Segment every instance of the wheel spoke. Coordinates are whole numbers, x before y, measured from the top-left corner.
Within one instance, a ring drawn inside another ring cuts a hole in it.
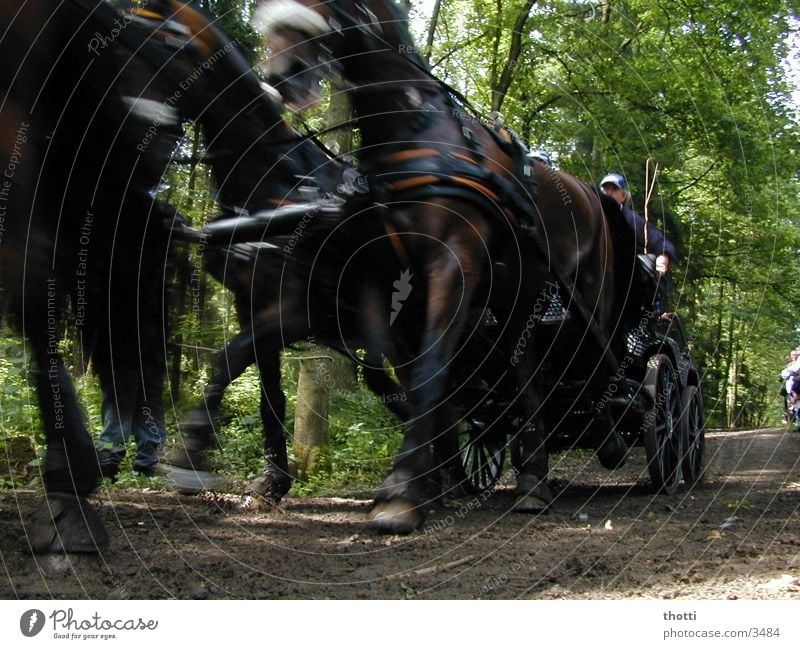
[[[493,487],[501,475],[504,458],[504,441],[494,439],[495,435],[489,434],[484,430],[474,428],[470,431],[465,433],[466,438],[460,446],[462,465],[466,474],[467,482],[472,490],[480,492]]]

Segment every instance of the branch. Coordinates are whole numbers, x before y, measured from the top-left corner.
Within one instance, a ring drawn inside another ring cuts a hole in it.
[[[716,162],[713,162],[709,168],[698,177],[691,182],[685,186],[677,190],[671,194],[671,200],[679,196],[679,195],[695,186],[716,167]]]
[[[425,61],[429,63],[432,52],[433,43],[440,13],[442,0],[435,0],[433,11],[427,33],[425,52]]]
[[[492,89],[492,111],[499,111],[506,96],[512,80],[514,71],[517,65],[522,49],[522,34],[533,7],[537,0],[526,0],[525,4],[518,15],[513,29],[512,40],[508,60],[505,65],[499,82],[496,87]]]
[[[488,33],[488,29],[480,34],[466,41],[456,45],[434,63],[430,64],[431,70],[443,64],[446,61],[454,54],[460,51],[464,48],[476,42],[484,39]]]
[[[389,577],[395,579],[411,576],[420,576],[433,574],[456,567],[474,561],[474,555],[469,555],[461,559],[442,564],[435,565],[424,568],[396,574]]]

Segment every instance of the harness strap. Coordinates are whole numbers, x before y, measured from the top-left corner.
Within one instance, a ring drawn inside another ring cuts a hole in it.
[[[406,268],[412,268],[404,246],[396,230],[390,222],[385,222],[385,228],[397,256],[403,263]]]
[[[391,193],[412,193],[415,197],[437,197],[473,198],[477,195],[493,209],[503,211],[512,223],[517,225],[524,221],[529,227],[533,226],[532,218],[535,208],[532,196],[526,195],[510,180],[497,173],[486,170],[479,162],[464,153],[453,151],[445,154],[434,149],[412,149],[391,153],[372,166],[381,170],[373,175]]]

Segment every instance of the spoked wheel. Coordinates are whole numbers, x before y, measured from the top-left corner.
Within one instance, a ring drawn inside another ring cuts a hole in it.
[[[683,434],[681,422],[681,398],[678,377],[670,358],[665,355],[656,355],[650,358],[644,384],[653,400],[652,410],[644,416],[643,437],[648,461],[648,469],[655,491],[671,494],[675,493],[681,480],[681,463],[683,456]]]
[[[683,439],[683,450],[682,465],[683,478],[687,485],[693,485],[698,483],[702,480],[704,472],[704,453],[705,449],[704,430],[704,417],[701,391],[696,386],[686,386],[681,396],[681,423]]]
[[[502,473],[505,455],[505,440],[503,436],[486,430],[485,424],[476,420],[470,420],[466,428],[459,436],[459,446],[462,462],[467,478],[464,486],[467,491],[474,495],[490,490],[496,485]]]

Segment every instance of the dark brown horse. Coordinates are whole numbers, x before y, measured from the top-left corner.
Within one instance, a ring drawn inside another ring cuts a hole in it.
[[[36,1],[4,3],[0,17],[3,35],[0,47],[4,62],[0,85],[3,98],[1,134],[4,158],[14,162],[7,170],[4,222],[8,229],[2,245],[4,283],[17,326],[30,343],[34,378],[47,439],[47,455],[44,476],[49,502],[34,519],[28,531],[33,551],[95,551],[107,542],[106,531],[84,499],[94,488],[99,476],[95,453],[59,349],[65,305],[70,297],[76,324],[97,332],[115,302],[109,288],[132,284],[127,279],[138,275],[140,261],[159,263],[167,233],[148,193],[158,185],[180,131],[169,105],[156,117],[152,109],[166,100],[161,64],[169,58],[161,49],[146,48],[140,60],[130,55],[142,46],[120,15],[103,2],[80,0],[56,4]],[[136,301],[127,314],[134,317]]]
[[[315,170],[305,158],[298,166],[279,163],[290,159],[299,140],[277,116],[278,106],[238,53],[235,44],[202,15],[179,2],[152,2],[123,14],[96,0],[76,0],[57,5],[37,1],[4,3],[0,16],[3,35],[0,47],[5,63],[0,79],[3,102],[0,118],[0,145],[9,165],[3,187],[3,237],[0,248],[10,309],[31,346],[35,380],[48,443],[45,480],[49,503],[37,514],[28,531],[33,551],[97,551],[107,542],[106,530],[84,498],[94,490],[99,476],[96,456],[58,347],[65,303],[71,295],[75,311],[88,296],[87,330],[118,329],[121,319],[152,316],[136,310],[141,303],[125,292],[153,292],[153,282],[160,282],[169,229],[161,221],[170,214],[151,197],[169,163],[185,119],[196,119],[206,131],[223,200],[233,208],[248,209],[266,199],[261,192],[274,168],[290,174],[279,194],[296,189],[295,170]],[[163,346],[141,339],[132,352],[138,357],[163,354]],[[263,141],[283,143],[266,162]],[[117,364],[114,373],[136,371],[136,358],[127,366]]]
[[[281,106],[270,89],[259,80],[224,34],[181,2],[156,2],[134,9],[140,20],[149,15],[149,27],[157,31],[171,21],[191,26],[201,33],[218,70],[203,77],[203,90],[209,99],[205,104],[194,101],[179,104],[180,115],[198,121],[208,144],[205,160],[211,167],[224,213],[205,229],[201,241],[208,271],[233,292],[242,330],[214,360],[214,377],[201,406],[192,412],[182,426],[183,446],[167,459],[171,467],[205,470],[205,450],[217,442],[215,421],[226,385],[254,362],[257,366],[261,383],[260,413],[264,429],[264,474],[249,484],[247,490],[277,501],[288,491],[290,483],[284,431],[285,399],[281,386],[279,350],[287,344],[312,335],[315,340],[352,354],[355,361],[363,362],[350,350],[364,346],[359,335],[341,322],[341,327],[331,327],[327,320],[316,325],[312,333],[275,336],[280,345],[255,344],[251,332],[254,320],[288,302],[305,302],[312,269],[326,266],[317,256],[318,237],[334,237],[340,216],[339,203],[363,189],[356,171],[334,160],[312,139],[298,135],[281,116]],[[400,388],[386,376],[379,361],[368,355],[363,366],[368,385],[381,394],[393,394]],[[189,489],[194,485],[211,485],[213,478],[172,471],[171,478],[178,487]],[[259,214],[280,207],[295,216],[260,219]],[[387,400],[398,415],[405,416],[401,399]],[[317,235],[301,237],[310,221]],[[236,351],[241,349],[247,350],[245,357]]]
[[[363,275],[370,308],[362,314],[377,346],[413,350],[407,368],[414,412],[393,471],[379,491],[371,516],[373,527],[382,532],[408,532],[420,526],[428,497],[427,478],[435,471],[431,442],[451,436],[453,423],[444,406],[452,390],[453,365],[466,362],[462,354],[487,304],[501,316],[500,342],[511,350],[526,330],[525,324],[539,295],[545,294],[548,281],[556,281],[573,296],[585,324],[580,332],[588,347],[605,350],[613,297],[610,240],[600,201],[591,187],[541,164],[526,165],[522,149],[507,131],[491,129],[473,117],[464,102],[432,78],[409,36],[405,18],[394,4],[380,0],[337,0],[320,4],[307,1],[263,0],[254,22],[267,36],[272,54],[266,69],[272,82],[288,102],[300,106],[308,104],[308,93],[324,70],[339,69],[346,81],[362,135],[361,163],[369,181],[375,206],[370,216],[388,232],[395,252]],[[548,462],[539,385],[534,382],[537,355],[526,353],[513,369],[527,423],[520,432],[516,510],[539,512],[553,500],[546,483]],[[502,284],[493,271],[502,268]]]

